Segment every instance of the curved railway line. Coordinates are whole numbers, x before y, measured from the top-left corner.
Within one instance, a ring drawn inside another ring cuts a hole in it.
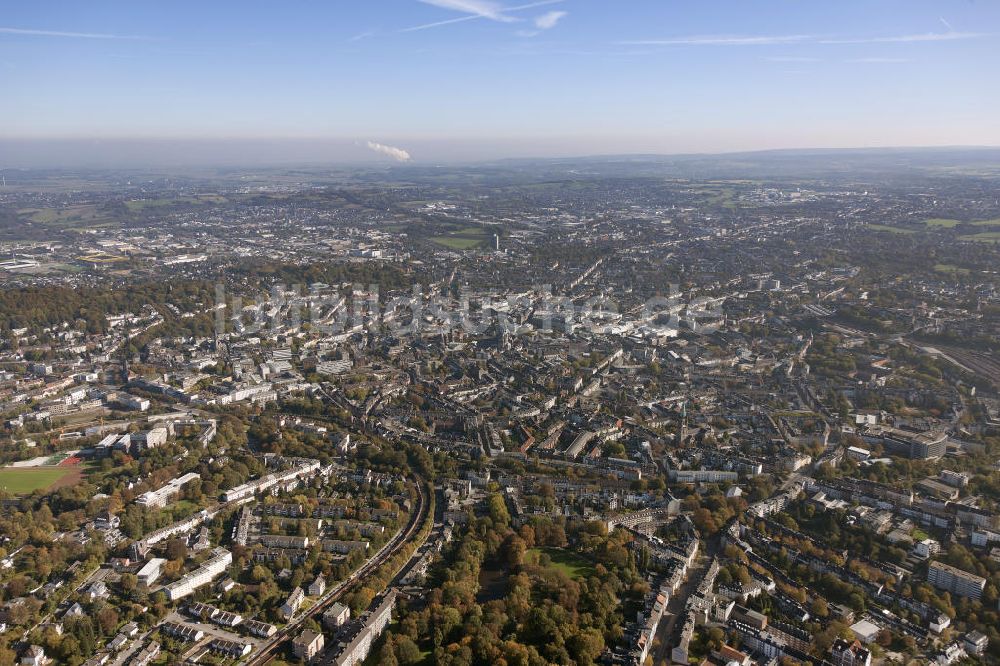
[[[310,608],[284,627],[264,646],[255,654],[251,655],[243,663],[249,666],[260,666],[271,662],[285,646],[297,633],[302,624],[308,619],[321,613],[333,603],[339,599],[357,583],[373,572],[401,550],[418,532],[426,517],[429,507],[429,500],[426,496],[423,479],[417,476],[416,483],[418,492],[419,506],[412,514],[407,526],[400,531],[375,554],[343,581],[339,582],[329,590]],[[393,577],[400,572],[395,571]]]

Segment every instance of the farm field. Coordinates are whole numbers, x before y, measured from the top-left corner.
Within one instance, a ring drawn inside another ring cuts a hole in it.
[[[929,227],[949,228],[953,228],[961,223],[960,221],[955,219],[933,218],[924,221],[924,224]]]
[[[868,228],[872,230],[889,232],[897,234],[912,234],[916,232],[912,229],[910,229],[880,224],[867,224]]]
[[[983,227],[987,227],[1000,226],[1000,218],[994,219],[976,220],[965,222],[956,219],[938,218],[924,220],[925,227],[932,228],[951,229],[963,224],[968,224],[972,226]]]
[[[984,232],[975,234],[959,236],[958,240],[964,241],[983,242],[993,243],[1000,242],[1000,231],[992,231],[988,232]]]
[[[79,229],[112,226],[117,226],[117,222],[113,217],[96,205],[88,204],[83,204],[57,208],[27,208],[19,210],[18,214],[32,222],[56,228],[73,229]]]

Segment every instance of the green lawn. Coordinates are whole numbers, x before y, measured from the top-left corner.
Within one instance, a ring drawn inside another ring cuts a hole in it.
[[[452,249],[461,250],[471,249],[483,245],[485,238],[474,238],[455,236],[436,236],[431,238],[432,241],[439,244]]]
[[[0,468],[0,489],[15,495],[28,494],[39,489],[46,489],[68,474],[74,473],[72,467],[15,468]]]
[[[934,218],[932,219],[925,220],[925,225],[929,227],[952,228],[961,223],[960,221],[955,219]]]
[[[913,230],[893,226],[878,224],[867,224],[868,228],[875,231],[884,231],[899,234],[912,234],[916,232]]]
[[[970,273],[969,269],[964,268],[951,264],[947,264],[939,263],[934,266],[934,270],[937,272],[948,273],[952,273],[966,275]]]
[[[113,226],[118,224],[96,205],[92,204],[81,204],[55,208],[26,208],[18,211],[18,215],[25,217],[35,223],[66,229],[87,229],[99,226]]]
[[[973,226],[985,227],[1000,226],[1000,218],[983,220],[976,220],[968,222],[964,222],[956,219],[938,218],[934,218],[923,221],[927,227],[931,227],[951,229],[961,224],[969,224]],[[879,225],[870,225],[873,226],[881,226]]]
[[[145,199],[131,200],[124,203],[130,212],[139,212],[151,208],[184,205],[199,205],[215,203],[223,203],[227,201],[224,196],[212,194],[206,194],[202,195],[184,196],[168,198]]]
[[[958,240],[965,241],[984,242],[993,243],[1000,242],[1000,231],[993,231],[989,232],[985,232],[969,235],[958,236]]]
[[[559,570],[574,579],[587,578],[595,573],[593,565],[581,557],[569,551],[559,548],[547,547],[543,548],[532,548],[525,553],[524,562],[528,564],[537,565],[541,554],[546,554],[550,559],[549,568]]]

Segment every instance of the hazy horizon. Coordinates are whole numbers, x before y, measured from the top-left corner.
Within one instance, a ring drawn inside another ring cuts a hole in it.
[[[475,165],[501,161],[579,159],[715,157],[791,153],[843,153],[852,154],[977,152],[1000,151],[1000,145],[926,145],[828,146],[812,145],[710,150],[616,150],[613,145],[602,151],[573,150],[532,152],[533,142],[510,141],[482,150],[486,142],[464,148],[460,145],[446,144],[442,147],[426,141],[406,141],[415,154],[407,161],[388,160],[355,141],[332,139],[294,139],[280,138],[234,139],[0,139],[0,170],[71,168],[142,168],[227,167],[352,166],[398,166]]]
[[[947,4],[927,0],[847,1],[833,5],[775,0],[752,3],[724,0],[694,4],[637,1],[626,6],[585,0],[544,0],[517,4],[486,0],[389,0],[377,3],[304,4],[285,11],[233,2],[141,5],[114,0],[96,5],[67,2],[30,3],[9,7],[0,21],[0,114],[0,166],[175,164],[180,160],[263,163],[464,162],[496,159],[642,153],[718,153],[776,149],[1000,145],[1000,89],[990,83],[1000,61],[1000,3]]]

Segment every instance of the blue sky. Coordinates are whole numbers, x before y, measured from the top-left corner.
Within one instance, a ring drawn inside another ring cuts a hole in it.
[[[474,0],[184,1],[159,1],[5,2],[0,17],[0,139],[198,139],[325,138],[344,146],[345,155],[390,160],[401,155],[367,149],[369,141],[406,150],[414,160],[469,159],[516,155],[563,155],[626,152],[724,151],[762,148],[915,145],[1000,145],[1000,3],[993,0],[567,0],[552,2]]]

